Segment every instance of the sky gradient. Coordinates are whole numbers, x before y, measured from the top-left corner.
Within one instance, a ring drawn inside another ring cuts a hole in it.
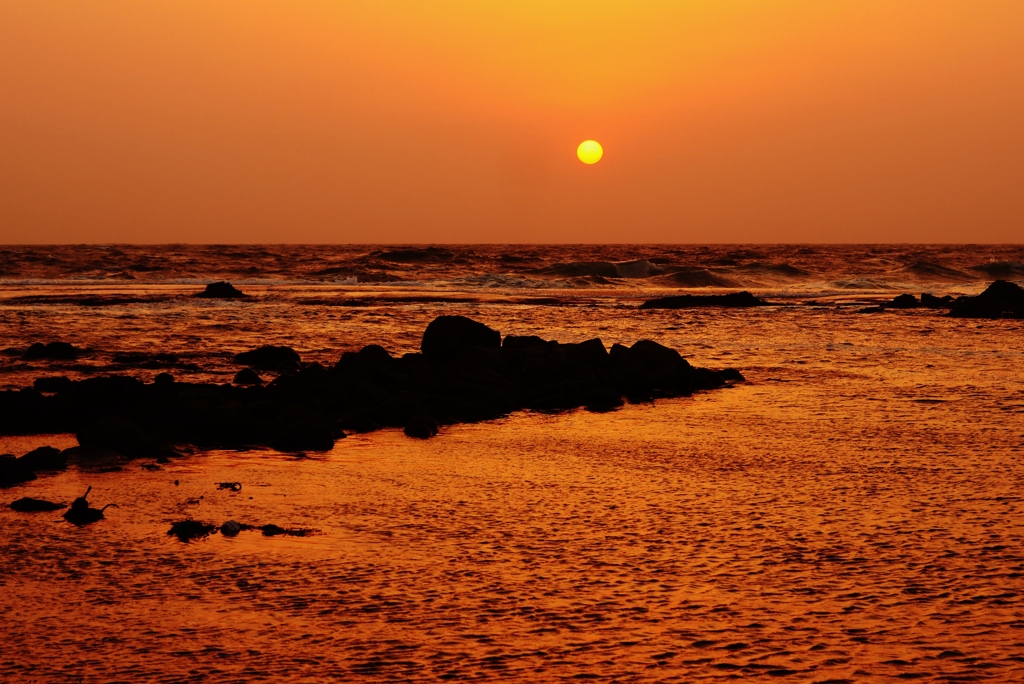
[[[0,243],[102,242],[471,242],[1021,242],[1024,231],[1024,3],[1019,0],[631,0],[146,0],[6,0],[0,4]],[[576,146],[589,137],[604,145],[604,159],[591,167],[577,161]]]

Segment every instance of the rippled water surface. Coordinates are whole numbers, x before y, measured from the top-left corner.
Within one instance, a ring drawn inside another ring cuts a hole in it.
[[[465,679],[657,681],[776,679],[803,682],[921,679],[939,681],[1024,681],[1022,445],[1024,441],[1024,321],[958,321],[931,309],[857,315],[860,303],[899,292],[897,278],[845,289],[821,284],[854,279],[832,254],[833,270],[810,285],[786,281],[753,288],[781,305],[747,310],[637,311],[636,303],[661,285],[619,278],[600,283],[481,286],[426,279],[396,283],[253,282],[250,301],[194,301],[189,282],[85,280],[52,273],[5,281],[0,347],[23,348],[33,341],[68,340],[89,351],[76,362],[28,362],[4,356],[0,383],[21,387],[40,375],[125,372],[149,379],[161,369],[118,365],[113,356],[128,351],[166,351],[180,356],[176,377],[230,380],[232,353],[263,343],[291,344],[307,359],[333,363],[342,351],[379,341],[396,353],[414,350],[426,323],[440,313],[468,314],[508,334],[538,334],[568,342],[599,336],[608,344],[650,338],[678,349],[695,365],[739,368],[748,381],[731,389],[622,408],[614,413],[516,414],[496,422],[448,427],[435,439],[417,442],[394,430],[347,437],[329,453],[301,458],[269,451],[197,453],[160,466],[141,458],[114,472],[73,468],[3,492],[4,502],[24,495],[68,502],[91,485],[93,504],[118,503],[103,521],[79,530],[50,513],[27,515],[0,508],[0,678],[15,681],[131,681],[335,679],[357,681]],[[317,529],[309,538],[264,537],[257,531],[183,544],[166,534],[171,522],[186,517]],[[1014,253],[982,254],[982,248],[931,260],[968,274],[970,264],[1014,263]],[[0,437],[0,452],[76,444],[73,435]],[[986,281],[982,278],[913,287],[936,292],[978,291]],[[139,301],[99,305],[80,303],[91,292],[126,294]],[[533,268],[593,259],[541,252]],[[610,262],[652,257],[618,247]],[[216,489],[220,481],[241,481],[240,493]],[[910,249],[885,257],[895,263],[915,258]],[[790,264],[772,252],[752,258]]]

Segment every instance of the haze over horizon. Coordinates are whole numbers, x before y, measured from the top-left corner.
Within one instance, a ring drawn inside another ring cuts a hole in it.
[[[517,3],[284,0],[229,1],[9,0],[0,9],[0,243],[479,243],[1020,242],[1024,223],[1024,90],[1019,86],[1024,67],[1024,4],[1013,0],[925,1],[698,0],[634,2],[525,0]],[[589,167],[576,159],[576,146],[591,137],[604,147],[604,159]]]

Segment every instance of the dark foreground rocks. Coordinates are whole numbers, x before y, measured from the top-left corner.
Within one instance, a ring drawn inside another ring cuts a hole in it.
[[[680,397],[743,380],[738,370],[718,371],[693,367],[675,351],[649,340],[606,348],[599,338],[569,345],[536,337],[507,336],[467,317],[445,316],[432,322],[422,338],[421,352],[395,357],[377,344],[344,354],[333,367],[297,363],[289,348],[265,347],[243,361],[250,365],[292,364],[289,370],[266,385],[185,384],[163,373],[151,384],[126,376],[96,377],[60,385],[52,395],[30,389],[0,392],[0,434],[75,432],[84,449],[99,453],[113,451],[128,457],[150,457],[165,453],[175,444],[241,449],[264,446],[292,452],[329,450],[348,431],[362,432],[397,427],[413,438],[430,438],[446,425],[491,420],[521,409],[554,412],[583,407],[596,412],[614,410],[625,402],[644,402],[660,397]],[[0,463],[7,481],[33,476],[31,470],[6,460]],[[37,462],[60,467],[59,455],[38,455]]]
[[[690,294],[652,299],[641,304],[639,308],[644,309],[675,309],[705,307],[717,307],[740,308],[762,306],[769,304],[747,291],[718,295],[694,295]]]

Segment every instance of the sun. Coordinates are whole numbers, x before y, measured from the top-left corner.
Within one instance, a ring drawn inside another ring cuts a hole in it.
[[[585,140],[577,147],[577,156],[583,163],[589,165],[597,163],[603,157],[603,148],[596,140]]]

